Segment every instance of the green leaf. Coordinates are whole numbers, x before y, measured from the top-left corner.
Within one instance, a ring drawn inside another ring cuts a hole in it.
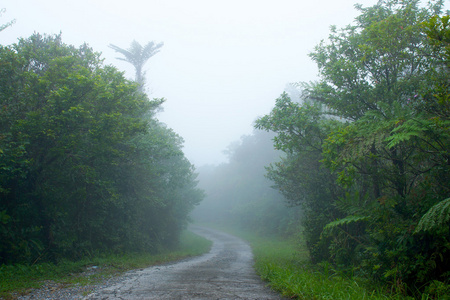
[[[416,234],[422,232],[427,232],[436,231],[448,225],[450,221],[450,198],[448,198],[431,207],[421,218],[414,232]]]
[[[351,215],[341,219],[339,219],[329,223],[324,227],[322,234],[324,236],[328,236],[332,231],[340,226],[358,222],[366,221],[370,218],[366,216],[357,216]]]

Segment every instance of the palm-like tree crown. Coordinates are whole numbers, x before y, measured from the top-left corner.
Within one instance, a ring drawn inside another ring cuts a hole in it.
[[[147,43],[144,47],[137,42],[138,41],[133,40],[131,44],[130,48],[126,49],[121,48],[115,45],[111,44],[108,46],[117,52],[121,53],[125,57],[117,57],[117,59],[125,61],[131,63],[135,67],[136,71],[136,82],[140,83],[142,87],[144,84],[144,75],[145,75],[142,71],[143,66],[148,60],[150,58],[159,52],[161,47],[163,46],[163,43],[156,43],[152,41]]]

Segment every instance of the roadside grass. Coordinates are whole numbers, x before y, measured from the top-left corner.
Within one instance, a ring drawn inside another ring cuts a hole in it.
[[[226,228],[220,229],[240,237],[249,242],[252,248],[255,262],[254,266],[256,271],[263,280],[268,282],[270,287],[284,296],[293,299],[315,300],[322,299],[374,300],[383,299],[397,300],[412,299],[401,295],[386,294],[381,290],[373,290],[368,288],[357,278],[350,278],[333,271],[330,266],[323,264],[319,266],[313,265],[310,261],[309,254],[300,238],[290,240],[272,236],[257,236],[245,231]],[[430,299],[427,297],[422,297],[423,300]]]
[[[303,249],[296,249],[294,243],[290,241],[270,240],[253,238],[249,240],[253,248],[255,259],[255,269],[262,279],[269,282],[271,287],[286,297],[300,299],[353,299],[357,300],[368,299],[405,299],[397,297],[390,297],[383,295],[378,291],[370,291],[365,288],[354,279],[344,277],[335,273],[326,266],[319,269],[310,263],[307,251]]]
[[[162,253],[154,255],[148,253],[144,253],[120,255],[107,255],[83,259],[75,262],[67,260],[62,261],[57,264],[47,263],[36,264],[31,266],[27,265],[4,265],[0,266],[0,298],[5,299],[13,299],[17,295],[24,294],[28,290],[40,287],[49,281],[53,281],[65,286],[69,286],[77,284],[86,285],[99,283],[103,280],[110,277],[119,275],[129,270],[143,268],[202,254],[209,251],[212,242],[189,231],[184,231],[180,238],[180,246],[175,250],[168,250]]]

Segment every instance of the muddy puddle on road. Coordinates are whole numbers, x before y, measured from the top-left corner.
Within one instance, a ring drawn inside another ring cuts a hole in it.
[[[214,242],[210,252],[204,255],[174,263],[126,273],[120,283],[108,287],[89,295],[84,299],[125,299],[129,300],[138,299],[282,299],[279,295],[272,291],[263,283],[252,268],[253,260],[251,249],[245,242],[233,236],[208,228],[193,226],[190,230]]]

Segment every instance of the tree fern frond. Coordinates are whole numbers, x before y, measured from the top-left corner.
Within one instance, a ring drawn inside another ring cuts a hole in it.
[[[124,49],[112,44],[110,44],[109,47],[117,52],[121,53],[122,54],[127,57],[130,53],[128,50]]]
[[[391,133],[392,135],[386,138],[388,148],[391,148],[405,141],[407,141],[412,137],[419,137],[423,138],[428,136],[432,133],[449,137],[450,121],[446,120],[436,119],[410,119],[393,129]]]
[[[359,192],[360,191],[355,191],[351,193],[350,192],[346,192],[344,197],[340,197],[336,200],[334,206],[342,212],[348,215],[357,215],[364,214],[364,210],[366,209],[367,204],[365,200],[367,199],[367,195],[365,195],[361,196]]]
[[[324,236],[328,236],[334,229],[339,227],[339,226],[362,221],[367,221],[369,218],[366,216],[359,216],[351,215],[341,219],[339,219],[329,223],[324,227],[322,234]]]
[[[403,142],[407,141],[412,137],[419,137],[423,135],[423,132],[428,131],[429,129],[422,119],[421,121],[415,120],[409,120],[392,130],[392,135],[386,138],[387,143],[388,141],[387,147],[390,148],[394,147],[399,144]]]
[[[163,42],[156,44],[152,41],[151,41],[144,46],[142,52],[143,60],[146,61],[153,56],[158,53],[164,44]]]
[[[414,233],[418,233],[424,231],[431,231],[436,230],[445,226],[450,222],[450,198],[448,198],[431,207],[421,218]]]

